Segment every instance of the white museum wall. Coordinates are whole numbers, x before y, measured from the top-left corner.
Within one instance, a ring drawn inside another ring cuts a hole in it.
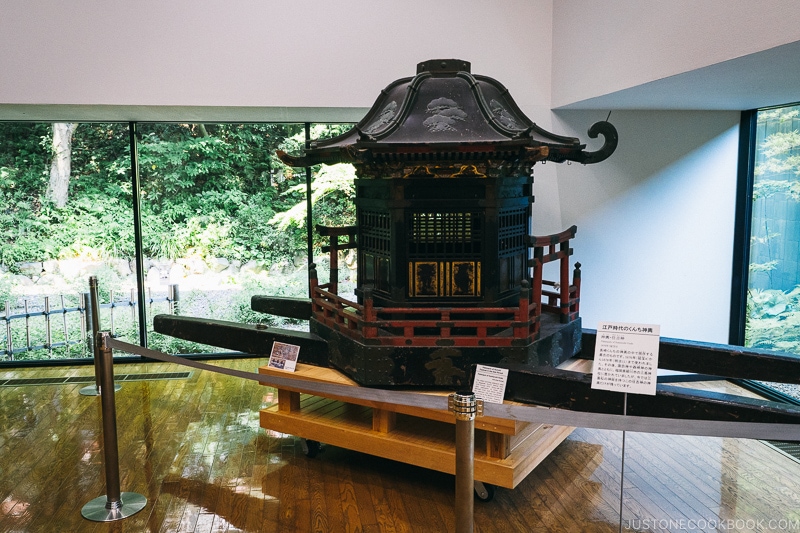
[[[249,0],[230,2],[144,0],[130,3],[106,3],[89,0],[67,2],[0,0],[0,112],[0,118],[33,119],[38,111],[56,112],[51,106],[75,106],[76,120],[86,120],[85,113],[102,114],[104,106],[126,106],[123,110],[105,108],[105,120],[180,120],[188,112],[194,118],[241,120],[250,112],[252,120],[326,120],[325,110],[354,109],[347,117],[358,120],[387,84],[399,78],[416,75],[416,63],[434,58],[458,58],[472,62],[473,72],[495,77],[508,87],[519,104],[528,112],[538,108],[544,121],[549,109],[551,80],[552,0],[462,0],[375,2],[368,0],[310,1],[287,4]],[[26,106],[26,116],[13,115],[15,106]]]
[[[594,0],[555,0],[553,4],[553,92],[552,107],[555,108],[758,52],[800,40],[800,26],[796,22],[800,15],[800,4],[794,0],[772,0],[756,3],[749,0],[673,0],[667,3],[648,0],[615,0],[611,2],[598,2]]]
[[[739,112],[614,111],[609,119],[619,131],[620,144],[616,152],[606,161],[592,165],[559,165],[557,171],[562,228],[578,225],[573,260],[582,263],[581,313],[584,327],[596,328],[598,320],[661,324],[661,336],[727,343],[736,192]],[[554,111],[555,131],[589,140],[585,132],[591,123],[606,118],[607,111]],[[590,150],[599,145],[599,140],[591,140]]]

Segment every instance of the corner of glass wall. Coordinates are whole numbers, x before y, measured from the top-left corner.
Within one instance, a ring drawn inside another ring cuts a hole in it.
[[[794,105],[758,110],[756,117],[752,179],[751,210],[744,338],[745,346],[800,355],[800,105]],[[797,386],[772,383],[759,383],[762,387],[776,391],[795,400],[800,404],[800,394]]]

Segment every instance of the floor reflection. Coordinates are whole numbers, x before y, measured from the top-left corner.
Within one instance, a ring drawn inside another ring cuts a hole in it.
[[[122,490],[141,493],[149,499],[144,511],[121,522],[94,525],[79,515],[84,503],[105,493],[98,398],[78,395],[79,386],[0,387],[0,531],[51,532],[55,523],[63,531],[123,532],[298,531],[454,531],[454,477],[329,446],[314,460],[303,455],[297,437],[260,429],[257,410],[275,401],[275,391],[257,384],[200,371],[187,380],[126,382],[116,396]],[[625,531],[711,531],[696,526],[723,523],[733,530],[800,531],[800,464],[757,441],[627,433],[622,522]],[[475,504],[476,533],[573,531],[582,533],[620,530],[620,476],[622,437],[620,432],[578,429],[513,490],[498,489],[493,502]],[[153,371],[157,365],[130,365],[125,372]],[[242,360],[229,365],[251,371],[258,363]],[[43,370],[24,370],[17,374],[35,376]]]

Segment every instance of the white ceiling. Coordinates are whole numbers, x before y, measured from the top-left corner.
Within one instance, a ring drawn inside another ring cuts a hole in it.
[[[562,106],[556,109],[592,109],[609,110],[613,109],[680,110],[746,110],[798,102],[800,98],[800,42],[794,42],[763,51],[611,93]]]

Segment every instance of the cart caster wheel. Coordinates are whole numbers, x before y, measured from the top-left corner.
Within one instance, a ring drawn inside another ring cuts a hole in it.
[[[316,457],[320,451],[321,447],[320,443],[317,441],[305,439],[301,439],[301,445],[303,452],[307,457],[312,458]]]
[[[484,483],[479,481],[475,481],[474,486],[475,494],[478,499],[483,502],[487,502],[491,501],[494,497],[496,489],[494,485],[488,483]]]

